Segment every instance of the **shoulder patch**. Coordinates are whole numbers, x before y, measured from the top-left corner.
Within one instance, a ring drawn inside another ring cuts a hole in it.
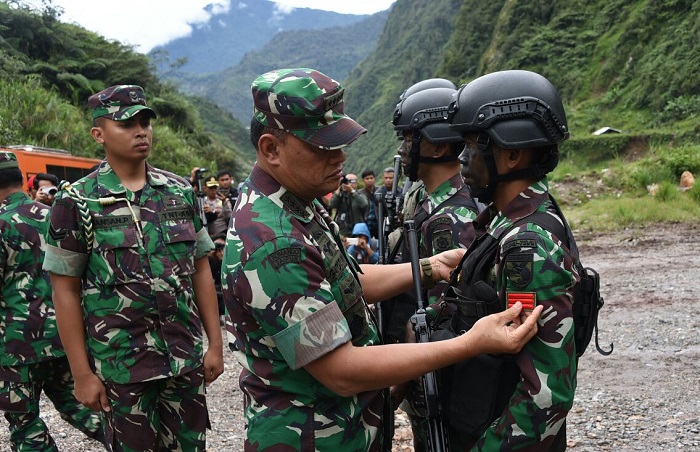
[[[433,235],[432,246],[435,253],[442,252],[453,248],[453,241],[452,234],[450,230],[443,230],[437,232]]]
[[[274,268],[278,269],[287,264],[294,263],[301,263],[301,248],[286,248],[277,251],[269,255],[269,260]]]
[[[503,251],[504,253],[511,249],[516,248],[522,248],[531,249],[537,247],[536,241],[532,239],[519,239],[517,240],[513,240],[506,243],[503,247]]]
[[[534,254],[513,254],[508,256],[505,265],[504,272],[510,283],[515,287],[521,289],[527,287],[533,279],[533,270]]]

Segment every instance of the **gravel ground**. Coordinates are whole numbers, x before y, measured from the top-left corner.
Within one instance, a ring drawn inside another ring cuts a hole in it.
[[[679,451],[700,450],[700,320],[697,314],[700,291],[698,272],[700,265],[700,226],[685,224],[663,224],[641,230],[627,230],[604,235],[577,235],[583,263],[600,271],[606,305],[599,322],[601,346],[614,342],[614,353],[606,357],[597,354],[591,344],[579,363],[578,386],[574,406],[568,420],[569,448],[574,451]],[[212,428],[208,435],[209,451],[242,451],[244,431],[241,412],[241,396],[237,380],[239,369],[230,353],[226,353],[226,371],[210,388],[208,398]],[[48,401],[42,400],[42,417],[49,426],[61,450],[75,452],[102,450],[99,443],[86,439],[61,419]],[[412,452],[411,433],[405,415],[397,413],[394,451]],[[0,417],[0,452],[10,451],[6,421]]]

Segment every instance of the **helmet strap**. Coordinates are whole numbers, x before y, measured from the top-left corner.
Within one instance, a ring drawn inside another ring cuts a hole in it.
[[[407,167],[408,177],[410,181],[417,181],[417,176],[419,164],[437,164],[458,161],[458,155],[451,151],[444,155],[438,158],[434,158],[427,156],[420,156],[420,143],[423,137],[418,130],[413,132],[411,148],[408,154],[409,155]]]
[[[486,188],[472,189],[474,194],[481,202],[488,203],[493,200],[493,195],[498,184],[502,182],[525,179],[534,179],[539,180],[554,169],[557,165],[559,160],[559,156],[557,151],[551,152],[543,162],[518,170],[504,174],[499,174],[495,162],[494,156],[491,147],[490,137],[485,132],[480,132],[477,139],[477,147],[481,150],[489,175],[489,181]]]
[[[418,167],[421,159],[420,154],[420,143],[422,139],[422,135],[418,130],[414,130],[412,134],[411,148],[409,149],[406,168],[407,170],[407,176],[410,181],[415,182],[417,179]]]

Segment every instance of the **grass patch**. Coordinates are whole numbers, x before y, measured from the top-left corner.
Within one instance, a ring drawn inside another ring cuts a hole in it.
[[[700,197],[700,189],[695,188],[681,194],[674,185],[669,187],[669,193],[675,193],[675,195],[666,194],[667,199],[661,199],[658,194],[654,197],[629,197],[625,195],[618,197],[598,198],[572,209],[564,209],[565,214],[574,230],[593,231],[608,231],[617,230],[628,227],[643,227],[654,223],[665,222],[693,222],[700,218],[700,203],[696,197]]]

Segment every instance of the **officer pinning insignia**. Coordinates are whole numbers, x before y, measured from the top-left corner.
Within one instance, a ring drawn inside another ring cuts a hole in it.
[[[533,278],[533,268],[534,254],[516,254],[508,256],[505,265],[505,274],[511,284],[517,288],[524,288],[529,285]]]

